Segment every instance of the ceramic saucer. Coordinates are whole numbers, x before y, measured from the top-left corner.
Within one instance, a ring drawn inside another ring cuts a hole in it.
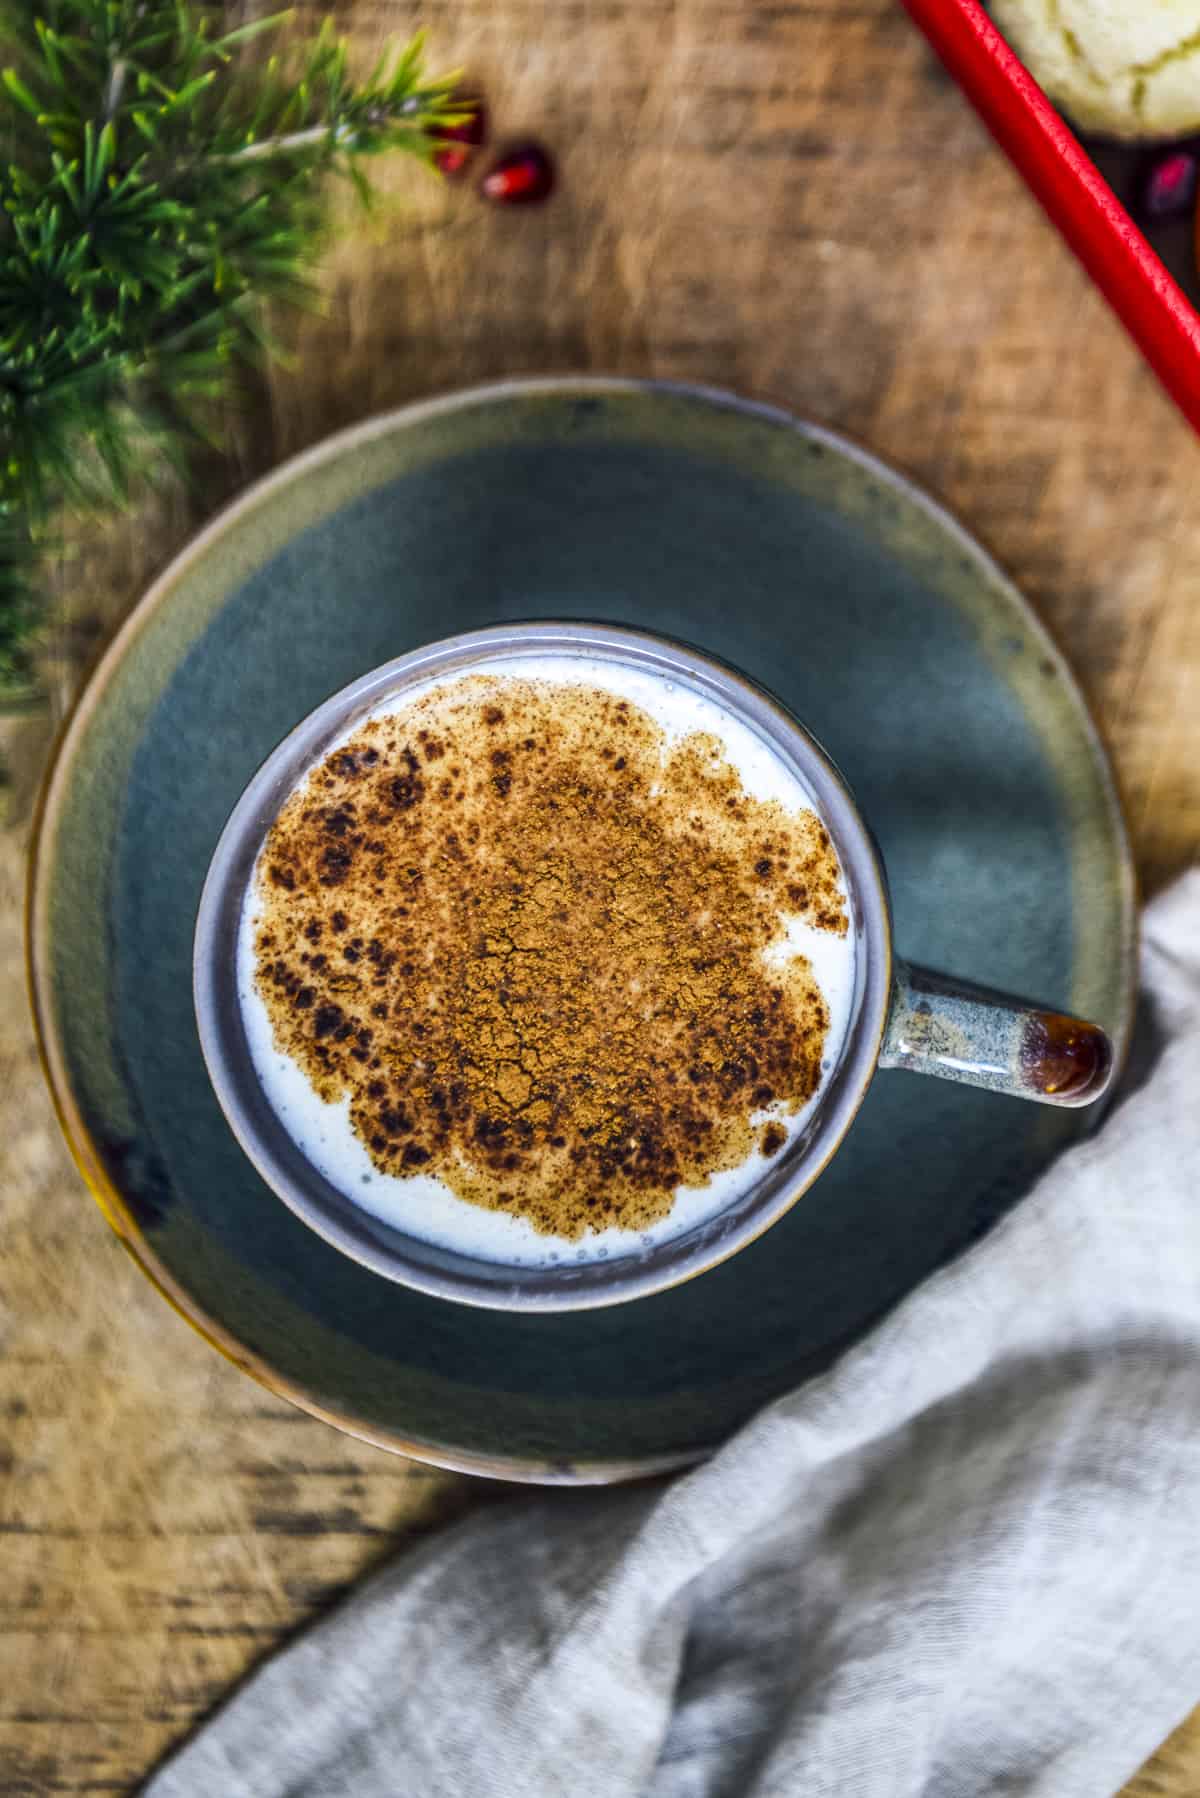
[[[78,705],[47,781],[31,878],[30,969],[41,1046],[64,1127],[85,1177],[142,1268],[214,1343],[273,1390],[370,1441],[449,1466],[528,1480],[610,1480],[685,1461],[711,1449],[762,1403],[822,1367],[888,1307],[987,1226],[1088,1119],[896,1073],[880,1074],[837,1160],[784,1220],[738,1257],[672,1291],[605,1311],[543,1316],[464,1310],[376,1277],[313,1235],[259,1180],[230,1134],[204,1074],[192,1011],[189,955],[197,900],[215,839],[247,779],[280,737],[325,695],[413,645],[504,619],[572,616],[635,624],[705,646],[772,688],[834,753],[879,837],[893,885],[897,940],[911,957],[1096,1018],[1125,1046],[1131,1021],[1135,908],[1128,850],[1107,764],[1077,689],[1036,618],[991,561],[943,512],[870,457],[825,433],[718,395],[620,382],[558,380],[497,386],[413,407],[347,432],[284,467],[221,516],[154,586],[115,640]]]

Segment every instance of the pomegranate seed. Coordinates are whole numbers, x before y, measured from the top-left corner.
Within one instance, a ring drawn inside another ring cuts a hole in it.
[[[553,190],[555,179],[554,165],[548,153],[537,143],[527,143],[511,151],[495,162],[481,183],[480,190],[484,197],[498,204],[534,204],[546,200]]]
[[[1143,177],[1140,199],[1140,209],[1144,216],[1153,219],[1162,219],[1181,215],[1190,209],[1197,196],[1197,156],[1189,151],[1176,149],[1158,155],[1148,166]]]
[[[462,174],[478,148],[486,142],[488,121],[485,102],[477,95],[455,95],[452,102],[454,107],[468,112],[468,116],[458,124],[436,127],[433,134],[440,144],[434,153],[434,164],[443,174],[452,178]]]

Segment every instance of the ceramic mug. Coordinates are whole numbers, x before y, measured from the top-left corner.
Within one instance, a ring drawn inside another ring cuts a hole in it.
[[[1047,1104],[1076,1107],[1093,1103],[1108,1089],[1113,1061],[1109,1040],[1096,1025],[902,961],[893,951],[891,914],[883,863],[866,822],[832,759],[782,704],[750,679],[695,648],[648,634],[600,625],[542,622],[498,626],[417,649],[361,677],[320,705],[274,750],[244,790],[217,844],[202,893],[194,939],[194,996],[201,1046],[214,1089],[233,1132],[262,1177],[298,1216],[339,1249],[386,1277],[448,1299],[506,1309],[553,1311],[616,1303],[666,1288],[721,1261],[758,1236],[798,1200],[837,1152],[879,1067],[904,1069]],[[758,735],[807,788],[832,837],[842,867],[856,949],[855,993],[842,1051],[802,1129],[750,1190],[691,1231],[626,1257],[532,1268],[488,1263],[427,1244],[355,1206],[306,1159],[267,1102],[253,1065],[236,990],[237,942],[243,904],[265,836],[288,794],[338,739],[385,700],[432,678],[484,671],[490,661],[515,655],[578,655],[612,661],[700,690]]]

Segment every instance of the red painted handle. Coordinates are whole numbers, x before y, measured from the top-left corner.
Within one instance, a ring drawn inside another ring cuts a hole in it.
[[[975,0],[904,0],[904,5],[1127,328],[1194,428],[1200,431],[1200,316],[1142,235],[1063,120]]]

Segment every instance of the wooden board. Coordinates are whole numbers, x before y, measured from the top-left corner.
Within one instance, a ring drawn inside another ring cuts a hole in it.
[[[437,57],[482,79],[502,134],[538,133],[560,153],[563,188],[545,212],[497,212],[404,168],[385,176],[391,203],[374,228],[356,219],[329,261],[327,316],[294,329],[299,362],[261,384],[196,506],[175,495],[86,533],[62,570],[63,614],[52,644],[56,710],[61,711],[91,650],[210,505],[280,458],[373,411],[456,384],[518,372],[591,369],[706,381],[776,402],[861,438],[942,496],[1015,573],[1078,669],[1115,752],[1145,886],[1151,893],[1194,857],[1200,823],[1200,448],[892,0],[554,0],[431,0],[421,13]],[[0,841],[0,1169],[5,1247],[0,1267],[0,1794],[126,1792],[249,1665],[382,1557],[487,1490],[356,1445],[270,1398],[209,1351],[139,1278],[85,1195],[63,1149],[37,1070],[21,992],[18,898],[28,806],[52,721],[36,717],[4,726],[12,817]],[[1200,1719],[1130,1791],[1179,1798],[1200,1789]],[[409,6],[344,0],[336,13],[363,53],[418,21]]]

